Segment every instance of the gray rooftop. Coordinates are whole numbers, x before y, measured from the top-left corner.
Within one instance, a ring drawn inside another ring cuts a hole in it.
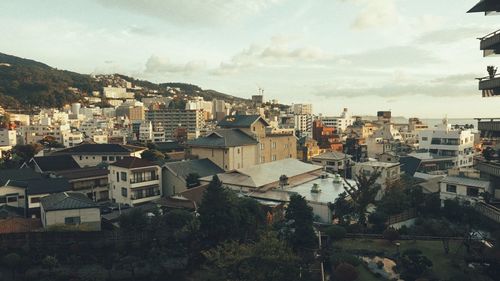
[[[224,129],[222,130],[217,130],[209,134],[208,136],[195,139],[195,140],[188,141],[188,145],[192,147],[215,147],[219,148],[251,145],[255,145],[259,142],[247,134],[238,129]]]
[[[276,182],[278,182],[281,175],[285,175],[289,178],[317,171],[322,170],[322,166],[305,163],[296,159],[290,158],[257,165],[246,168],[239,169],[221,174],[218,175],[219,179],[225,184],[239,186],[243,186],[253,188],[258,188]],[[206,177],[202,179],[209,182],[212,177]]]
[[[70,210],[76,209],[97,208],[99,206],[85,195],[81,193],[71,192],[63,192],[54,194],[41,198],[41,204],[45,211]]]
[[[450,184],[463,185],[467,186],[483,188],[486,189],[490,187],[490,182],[488,181],[477,179],[463,177],[451,176],[446,176],[448,177],[444,177],[441,181],[442,182]]]
[[[312,157],[313,160],[342,160],[346,158],[352,158],[352,156],[344,154],[344,153],[336,151],[331,151]]]
[[[219,127],[224,128],[248,128],[254,123],[259,120],[262,120],[266,125],[266,126],[270,125],[259,115],[233,115],[231,116],[227,116],[222,120],[218,123]]]
[[[215,175],[225,171],[208,159],[198,159],[196,160],[182,161],[166,163],[164,166],[178,177],[185,179],[190,173],[196,173],[201,177],[205,177]]]

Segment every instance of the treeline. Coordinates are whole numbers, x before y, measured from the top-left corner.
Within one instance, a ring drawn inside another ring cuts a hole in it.
[[[57,243],[28,243],[21,247],[0,247],[0,280],[73,280],[77,281],[96,280],[180,280],[191,280],[212,281],[219,280],[260,281],[319,280],[318,271],[312,268],[316,261],[317,240],[313,228],[313,213],[304,198],[298,195],[293,195],[286,214],[281,220],[276,220],[255,200],[240,196],[222,186],[216,175],[205,192],[197,213],[180,210],[144,212],[138,209],[133,210],[119,218],[121,237],[148,237],[148,239],[136,239],[112,241],[104,239],[74,241],[64,240]]]

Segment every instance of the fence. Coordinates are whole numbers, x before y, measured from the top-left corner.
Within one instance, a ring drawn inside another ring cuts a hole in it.
[[[390,225],[401,222],[417,217],[417,214],[416,209],[412,208],[413,209],[409,209],[399,214],[395,215],[389,216],[387,223],[389,225]]]
[[[475,207],[476,211],[489,218],[497,223],[500,223],[500,209],[493,206],[485,203],[483,202],[476,202]]]

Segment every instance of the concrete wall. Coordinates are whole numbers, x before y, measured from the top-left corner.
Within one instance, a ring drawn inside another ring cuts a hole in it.
[[[57,211],[53,211],[45,212],[42,208],[41,213],[42,223],[45,228],[55,225],[65,225],[65,218],[70,217],[80,217],[81,225],[85,225],[85,229],[91,230],[100,231],[101,229],[101,223],[100,212],[99,208],[90,208],[86,209],[64,210]]]

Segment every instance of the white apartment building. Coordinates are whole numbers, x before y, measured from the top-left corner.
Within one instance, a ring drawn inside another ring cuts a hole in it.
[[[423,130],[419,132],[419,148],[428,151],[431,156],[440,157],[454,157],[454,167],[469,167],[473,166],[474,146],[474,135],[471,130],[453,129],[450,123],[448,125],[448,120],[444,119],[442,124],[433,129]]]
[[[163,128],[166,138],[170,139],[175,136],[175,131],[179,128],[185,128],[188,134],[187,139],[193,139],[200,136],[200,131],[205,125],[205,118],[202,110],[185,110],[162,108],[155,110],[150,110],[146,111],[146,120],[152,123],[154,129],[159,128]]]
[[[324,126],[329,127],[334,127],[343,132],[346,131],[347,127],[352,126],[354,123],[356,119],[351,115],[347,108],[344,108],[340,116],[320,116],[319,120],[320,119]]]
[[[160,184],[161,168],[152,162],[143,159],[132,157],[126,157],[108,166],[109,173],[108,178],[110,186],[111,200],[117,203],[126,204],[133,206],[160,199],[162,190]]]
[[[62,143],[66,148],[75,146],[82,143],[84,139],[83,133],[78,131],[66,131],[62,133]]]
[[[53,138],[56,142],[63,143],[63,133],[71,131],[69,124],[59,125],[55,124],[53,125],[36,125],[22,126],[19,130],[21,134],[24,144],[29,144],[36,143],[42,140],[47,137]]]
[[[312,129],[313,117],[312,115],[300,114],[294,114],[294,130],[299,131],[301,136],[312,136]]]
[[[134,93],[125,91],[127,90],[126,88],[114,87],[109,86],[107,87],[103,87],[103,94],[105,98],[112,99],[134,99]]]

